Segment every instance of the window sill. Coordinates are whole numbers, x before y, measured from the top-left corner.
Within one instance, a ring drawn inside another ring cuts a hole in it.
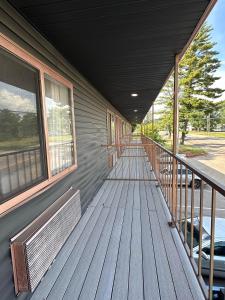
[[[0,205],[0,218],[4,216],[15,209],[31,200],[35,197],[47,190],[65,177],[76,170],[78,165],[74,165],[57,174],[49,179],[45,180],[38,184],[7,201]]]

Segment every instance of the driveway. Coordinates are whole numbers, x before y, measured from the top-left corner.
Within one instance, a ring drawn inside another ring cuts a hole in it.
[[[199,135],[200,136],[194,135],[196,136],[188,135],[187,136],[185,143],[187,145],[192,145],[198,147],[202,147],[202,148],[207,150],[208,154],[203,156],[199,156],[189,159],[187,159],[191,162],[197,163],[196,167],[200,168],[201,170],[217,180],[225,185],[225,139],[223,138],[217,138]],[[206,167],[209,167],[213,169],[209,169]]]

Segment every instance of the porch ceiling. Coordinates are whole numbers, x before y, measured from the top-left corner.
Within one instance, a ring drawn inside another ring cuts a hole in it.
[[[187,42],[208,4],[209,0],[128,0],[115,0],[111,1],[95,0],[37,0],[33,1],[27,0],[8,0],[17,10],[43,34],[47,37],[64,56],[132,123],[141,122],[159,92],[173,65],[174,55],[180,52]],[[132,92],[138,93],[138,97],[130,97]],[[139,112],[134,112],[135,108]]]

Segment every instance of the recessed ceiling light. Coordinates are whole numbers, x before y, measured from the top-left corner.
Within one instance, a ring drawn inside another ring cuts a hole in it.
[[[134,112],[138,112],[138,110],[136,109],[134,109]]]
[[[132,98],[133,97],[137,97],[138,95],[138,93],[131,93]]]

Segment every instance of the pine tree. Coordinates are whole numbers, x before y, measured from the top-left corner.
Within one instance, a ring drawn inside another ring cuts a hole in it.
[[[220,78],[214,75],[221,64],[217,57],[218,53],[214,49],[215,43],[212,42],[211,35],[212,28],[206,23],[204,23],[201,29],[192,42],[179,64],[179,129],[181,132],[181,144],[184,144],[185,138],[188,131],[188,124],[190,123],[199,130],[206,129],[206,119],[208,115],[212,115],[216,108],[216,104],[212,101],[222,95],[223,90],[218,88],[214,88],[213,84]],[[171,129],[172,123],[173,85],[172,75],[160,93],[159,102],[164,104],[165,108],[163,112],[162,122],[160,122],[166,126],[164,128]]]
[[[180,129],[182,134],[181,139],[181,144],[184,144],[185,137],[187,133],[188,125],[189,121],[198,119],[200,120],[204,114],[206,116],[213,112],[214,108],[212,100],[218,98],[223,94],[223,90],[218,88],[214,88],[213,84],[220,78],[215,75],[216,70],[220,67],[221,63],[217,57],[218,53],[214,49],[215,43],[212,42],[211,35],[212,28],[205,22],[186,52],[179,65],[179,83],[180,89],[179,93],[180,111]]]

